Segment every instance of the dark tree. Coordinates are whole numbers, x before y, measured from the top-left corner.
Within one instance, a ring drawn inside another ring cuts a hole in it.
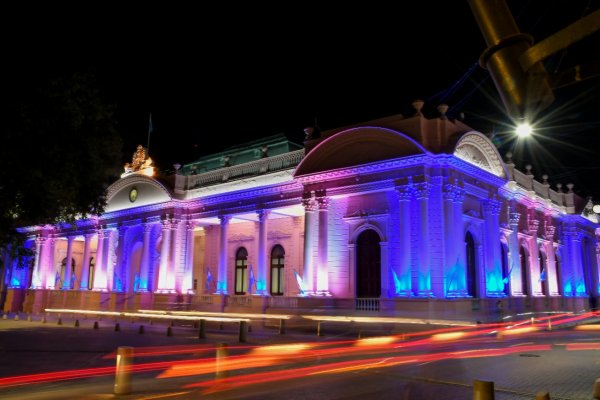
[[[93,73],[77,73],[52,79],[36,79],[32,75],[26,80],[7,83],[3,94],[6,114],[0,125],[0,248],[13,253],[19,249],[22,239],[15,230],[19,227],[73,220],[81,216],[101,213],[105,205],[105,190],[118,174],[121,161],[121,140],[116,130],[113,115],[114,107],[101,97]]]

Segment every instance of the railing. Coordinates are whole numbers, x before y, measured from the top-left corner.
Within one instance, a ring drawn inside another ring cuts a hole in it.
[[[359,298],[355,299],[355,310],[360,311],[379,311],[380,309],[380,299],[376,298]]]
[[[252,296],[229,296],[227,300],[229,306],[230,305],[248,307],[252,307]]]
[[[231,179],[239,177],[261,174],[271,171],[276,171],[294,167],[299,164],[304,156],[304,149],[295,151],[250,162],[244,164],[221,168],[217,170],[195,175],[188,176],[185,189],[190,189],[225,182]]]
[[[276,296],[268,298],[268,308],[298,308],[298,298],[294,297],[289,297]]]

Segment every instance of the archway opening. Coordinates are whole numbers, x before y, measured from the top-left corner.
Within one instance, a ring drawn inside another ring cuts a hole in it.
[[[356,294],[357,298],[378,298],[381,294],[381,260],[380,237],[373,229],[367,229],[358,236],[356,243],[356,255],[357,259],[356,278]]]
[[[529,267],[528,255],[523,245],[520,248],[520,253],[521,276],[521,290],[523,295],[528,295],[529,293],[528,276],[527,278]]]
[[[467,265],[466,271],[467,277],[466,281],[467,287],[467,294],[472,297],[477,297],[476,274],[476,250],[474,238],[470,232],[467,232],[465,236],[466,257]]]
[[[509,268],[508,253],[508,246],[504,243],[500,243],[501,251],[502,272],[503,280],[503,292],[505,295],[509,295],[509,290],[510,274],[511,272]]]
[[[539,253],[540,275],[541,291],[544,296],[548,296],[548,274],[547,259],[545,253],[540,250]]]

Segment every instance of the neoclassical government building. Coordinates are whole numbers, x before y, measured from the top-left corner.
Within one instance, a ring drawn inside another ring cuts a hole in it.
[[[25,245],[35,251],[31,269],[12,268],[5,310],[39,311],[46,307],[130,310],[141,308],[269,312],[315,310],[393,314],[425,309],[476,313],[491,309],[500,297],[505,299],[504,307],[516,310],[586,309],[589,296],[599,296],[600,232],[598,216],[591,211],[591,203],[575,195],[570,184],[551,187],[545,174],[536,180],[530,166],[518,171],[510,156],[504,160],[487,137],[457,120],[446,119],[444,105],[436,118],[426,118],[421,112],[423,102],[415,102],[415,115],[408,118],[398,115],[318,134],[309,129],[303,146],[294,144],[281,135],[236,146],[176,168],[176,173],[167,177],[157,173],[141,145],[120,179],[108,188],[106,213],[76,223],[25,227],[20,231],[29,238]]]

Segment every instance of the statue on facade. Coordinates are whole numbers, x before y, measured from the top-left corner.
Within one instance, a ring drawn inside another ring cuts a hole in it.
[[[131,163],[126,163],[124,166],[124,170],[126,174],[141,171],[152,166],[152,159],[148,155],[147,151],[142,145],[138,145],[136,150],[133,154]]]

